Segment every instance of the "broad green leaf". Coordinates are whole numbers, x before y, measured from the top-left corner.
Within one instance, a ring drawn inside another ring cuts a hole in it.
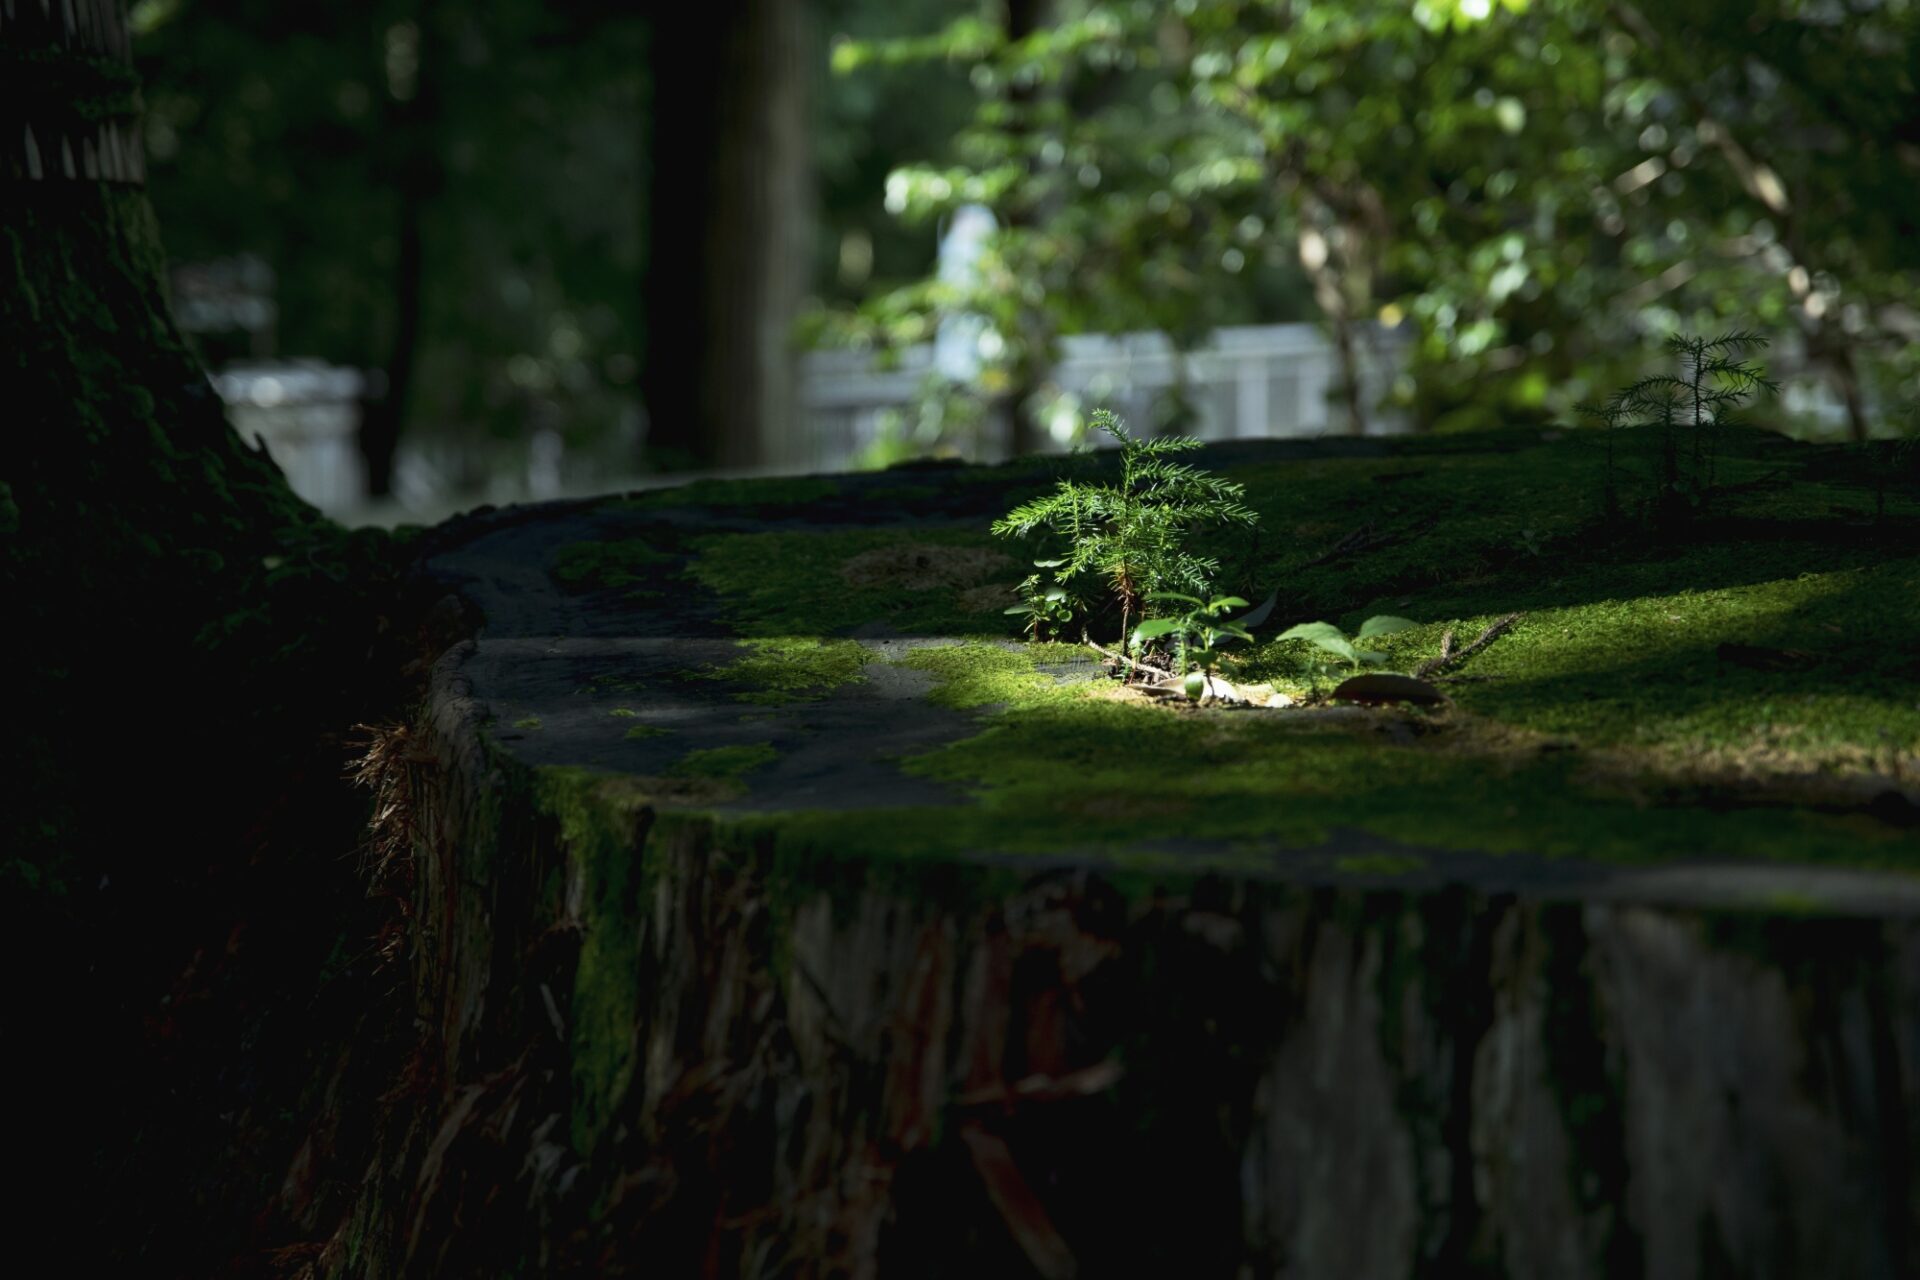
[[[1277,588],[1257,607],[1239,617],[1232,620],[1235,624],[1251,629],[1263,624],[1272,613],[1277,603]]]
[[[1345,634],[1338,628],[1326,622],[1301,623],[1280,634],[1278,640],[1303,639],[1318,643],[1325,639],[1334,639],[1345,643]]]
[[[1312,641],[1321,648],[1345,658],[1350,661],[1358,661],[1355,650],[1343,636],[1337,635],[1316,637]]]
[[[1028,614],[1033,611],[1031,606],[1022,604],[1003,609],[1003,613],[1008,615],[1021,614]]]
[[[1363,640],[1396,633],[1416,628],[1422,624],[1400,617],[1383,615],[1369,618],[1362,625],[1355,638]]]
[[[1356,650],[1352,655],[1355,661],[1370,665],[1378,665],[1387,661],[1387,655],[1378,651],[1366,650]]]
[[[1153,619],[1142,623],[1135,628],[1134,635],[1136,642],[1155,638],[1186,629],[1182,620],[1170,619]]]

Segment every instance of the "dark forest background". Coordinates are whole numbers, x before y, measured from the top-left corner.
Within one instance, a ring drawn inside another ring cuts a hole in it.
[[[1647,7],[1593,0],[1091,3],[1086,0],[820,0],[654,8],[581,0],[328,6],[244,0],[142,0],[133,10],[154,200],[176,266],[253,259],[270,271],[271,323],[197,338],[210,362],[246,355],[315,357],[370,373],[360,437],[375,494],[385,491],[403,437],[443,460],[453,483],[477,484],[547,430],[587,467],[749,466],[778,460],[778,440],[799,429],[791,357],[806,345],[899,350],[961,310],[986,317],[992,334],[981,369],[942,406],[945,426],[895,450],[1041,444],[1034,422],[1055,416],[1046,371],[1060,334],[1152,329],[1190,347],[1221,324],[1315,319],[1346,352],[1362,325],[1399,325],[1414,338],[1411,363],[1374,405],[1340,382],[1353,426],[1387,407],[1421,430],[1562,419],[1647,365],[1666,333],[1748,327],[1770,336],[1794,394],[1770,411],[1781,425],[1815,430],[1809,395],[1828,405],[1827,429],[1889,434],[1920,394],[1914,212],[1920,205],[1915,7],[1903,0],[1715,0]],[[939,234],[962,204],[987,206],[998,222],[980,270],[964,284],[935,277]]]

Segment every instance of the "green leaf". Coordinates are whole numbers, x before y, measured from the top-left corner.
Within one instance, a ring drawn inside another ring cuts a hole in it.
[[[1363,640],[1396,633],[1416,628],[1422,625],[1406,618],[1382,615],[1369,618],[1362,625],[1355,638]]]
[[[1323,622],[1300,623],[1277,636],[1278,640],[1305,639],[1318,643],[1324,639],[1335,639],[1345,642],[1345,633],[1331,624]]]
[[[1177,601],[1203,607],[1203,602],[1195,597],[1179,593],[1166,591],[1148,592],[1144,598],[1148,600],[1154,600]]]
[[[1387,662],[1387,655],[1378,651],[1366,650],[1358,650],[1353,652],[1352,657],[1357,662],[1372,665],[1378,665]]]
[[[1319,647],[1354,662],[1361,661],[1353,647],[1343,636],[1337,634],[1332,636],[1315,636],[1312,642]]]
[[[1030,614],[1033,610],[1032,606],[1023,604],[1017,605],[1004,609],[1003,613],[1007,615],[1023,614]]]
[[[1232,620],[1235,624],[1251,629],[1263,624],[1272,613],[1277,603],[1277,589],[1258,606],[1247,613]]]
[[[1140,624],[1134,631],[1134,640],[1138,642],[1185,630],[1185,625],[1181,620],[1171,619],[1152,619]]]

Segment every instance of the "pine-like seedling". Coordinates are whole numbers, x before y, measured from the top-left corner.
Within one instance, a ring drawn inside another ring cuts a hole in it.
[[[1122,608],[1121,644],[1150,594],[1173,591],[1209,598],[1220,566],[1217,560],[1192,550],[1193,535],[1205,528],[1232,525],[1252,527],[1258,516],[1244,504],[1244,487],[1177,460],[1178,455],[1201,447],[1200,442],[1186,437],[1134,438],[1112,411],[1100,410],[1092,414],[1091,425],[1118,442],[1122,474],[1118,485],[1060,480],[1053,493],[1017,507],[991,526],[997,537],[1028,537],[1038,533],[1052,534],[1067,544],[1055,574],[1062,585],[1097,577],[1110,587]]]
[[[1748,354],[1769,345],[1769,339],[1758,333],[1741,330],[1709,338],[1677,334],[1667,338],[1663,348],[1679,361],[1680,372],[1648,376],[1620,389],[1604,404],[1585,411],[1605,424],[1609,432],[1608,483],[1612,484],[1612,430],[1620,426],[1658,426],[1661,451],[1661,490],[1655,505],[1657,512],[1671,514],[1680,506],[1704,502],[1713,485],[1724,429],[1736,421],[1738,412],[1759,392],[1778,393],[1779,387]]]

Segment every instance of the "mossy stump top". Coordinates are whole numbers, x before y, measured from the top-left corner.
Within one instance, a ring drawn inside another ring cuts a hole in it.
[[[1245,443],[1209,448],[1201,462],[1246,485],[1260,531],[1216,546],[1230,591],[1278,595],[1261,637],[1319,618],[1349,629],[1384,612],[1422,623],[1380,641],[1393,671],[1410,671],[1517,612],[1512,628],[1440,674],[1442,707],[1340,706],[1305,645],[1263,638],[1223,674],[1291,697],[1288,708],[1194,706],[1126,689],[1082,643],[1025,644],[1006,609],[1038,549],[991,538],[990,520],[1065,473],[1107,466],[1100,456],[1025,460],[995,469],[924,465],[856,475],[700,483],[605,500],[482,513],[443,530],[427,569],[460,591],[482,619],[474,642],[454,656],[463,687],[484,707],[492,748],[544,776],[662,814],[691,814],[804,855],[880,865],[1100,866],[1135,884],[1208,874],[1414,888],[1459,882],[1487,890],[1721,904],[1781,912],[1913,913],[1920,894],[1920,490],[1893,454],[1794,443],[1756,430],[1730,442],[1711,503],[1684,527],[1657,529],[1633,512],[1605,515],[1606,453],[1598,433],[1517,430],[1473,437]],[[1622,432],[1614,466],[1631,483],[1641,442]],[[1117,620],[1093,617],[1093,638],[1112,647]]]

